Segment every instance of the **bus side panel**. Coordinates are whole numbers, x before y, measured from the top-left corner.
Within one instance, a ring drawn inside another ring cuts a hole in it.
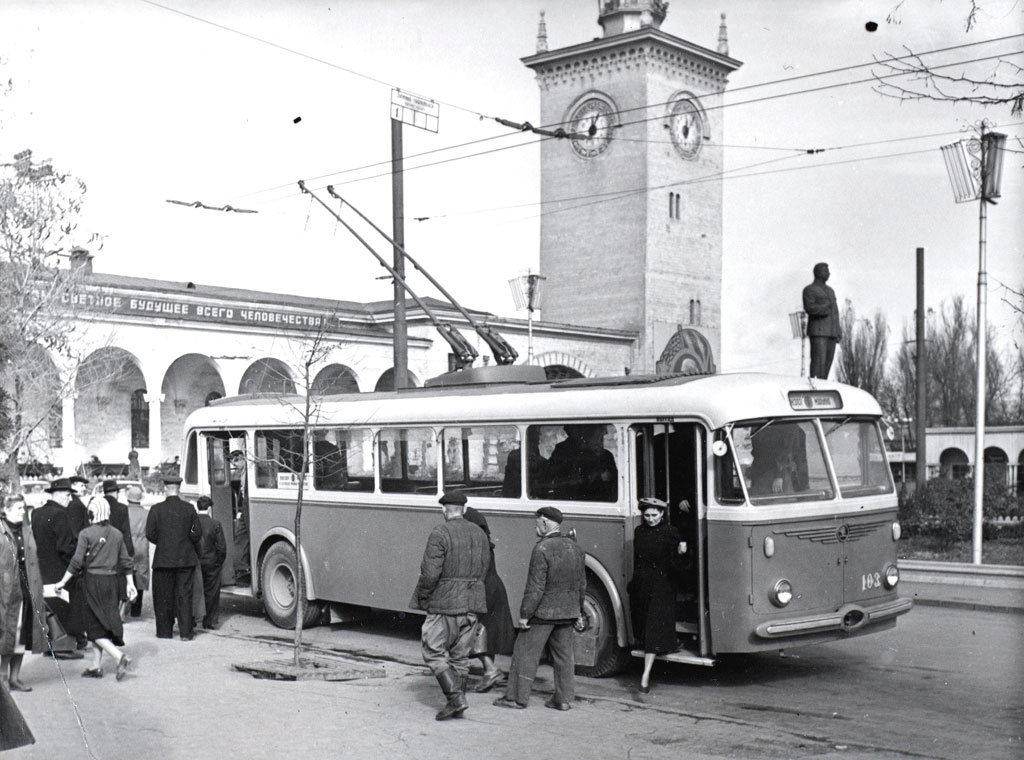
[[[535,531],[534,511],[527,514],[491,513],[481,501],[473,505],[487,518],[495,548],[495,561],[500,575],[506,587],[513,619],[517,619],[526,581],[531,553],[538,540]],[[590,517],[575,515],[567,515],[562,525],[562,533],[575,529],[577,543],[586,553],[594,557],[613,574],[621,598],[625,599],[625,586],[621,558],[624,545],[623,521],[621,517]],[[559,507],[565,509],[564,503]]]
[[[897,544],[893,536],[892,524],[898,519],[895,507],[891,512],[877,513],[852,517],[845,520],[844,539],[840,547],[844,571],[844,603],[867,603],[897,597],[897,592],[886,588],[883,581],[886,567],[891,564],[896,564]]]
[[[755,619],[751,599],[751,550],[748,544],[750,533],[749,526],[734,522],[718,522],[708,519],[707,524],[708,612],[712,653],[737,652],[749,651],[755,640],[752,633]]]

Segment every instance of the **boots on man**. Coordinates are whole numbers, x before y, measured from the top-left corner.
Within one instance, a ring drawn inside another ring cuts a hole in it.
[[[439,683],[447,699],[447,703],[434,717],[439,721],[461,717],[468,707],[468,703],[465,696],[464,678],[458,674],[453,669],[449,668],[436,676]]]

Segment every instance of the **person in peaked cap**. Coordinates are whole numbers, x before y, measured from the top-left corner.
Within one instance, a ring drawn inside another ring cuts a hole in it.
[[[193,638],[193,614],[192,609],[194,580],[198,559],[197,548],[202,536],[197,513],[192,504],[179,498],[180,476],[167,474],[163,479],[166,495],[165,499],[152,507],[147,518],[146,531],[147,539],[156,546],[153,558],[151,578],[154,610],[156,619],[156,634],[158,638],[171,638],[176,617],[181,639],[187,641]]]
[[[424,660],[440,685],[448,701],[435,717],[437,721],[461,717],[468,705],[465,695],[466,678],[469,670],[469,657],[477,631],[479,615],[487,611],[484,579],[490,563],[490,550],[487,536],[480,527],[463,518],[467,497],[461,492],[446,492],[439,501],[444,511],[444,521],[430,532],[422,559],[420,574],[409,606],[427,613],[421,629],[421,641]]]
[[[121,487],[116,480],[109,479],[103,481],[102,488],[104,497],[110,506],[109,524],[121,532],[124,544],[130,558],[134,558],[135,551],[128,509],[127,505],[118,501],[117,497]]]
[[[73,630],[71,608],[67,600],[53,591],[53,587],[62,577],[75,551],[76,539],[68,523],[67,508],[72,496],[72,488],[68,478],[59,478],[52,481],[46,490],[50,497],[44,505],[32,511],[30,521],[33,537],[35,541],[41,579],[44,586],[44,602],[53,611],[64,630],[70,634]],[[53,640],[54,654],[60,658],[79,658],[84,656],[75,650],[76,640],[70,636],[60,638],[60,644]]]
[[[586,623],[582,611],[586,586],[584,554],[573,539],[561,533],[562,513],[556,507],[544,506],[536,511],[536,530],[539,540],[532,551],[518,625],[520,632],[516,639],[505,695],[493,702],[496,706],[520,709],[527,707],[541,654],[546,644],[550,650],[554,675],[554,694],[544,705],[549,708],[562,711],[571,709],[574,698],[574,628],[582,631]]]

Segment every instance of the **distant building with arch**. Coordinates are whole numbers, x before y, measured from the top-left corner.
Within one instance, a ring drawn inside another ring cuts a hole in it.
[[[87,462],[127,464],[129,451],[137,451],[142,468],[154,467],[179,455],[184,420],[191,412],[217,398],[245,393],[302,394],[307,384],[301,375],[303,359],[318,334],[327,348],[325,357],[311,368],[309,384],[314,393],[368,392],[393,387],[393,302],[360,303],[92,272],[90,257],[80,250],[73,266],[83,267],[81,286],[70,305],[81,362],[70,368],[40,347],[38,361],[50,369],[51,387],[37,388],[28,403],[44,409],[60,397],[64,398],[24,448],[21,460],[53,465],[67,474]],[[534,364],[545,367],[551,377],[620,375],[629,369],[637,332],[533,321]],[[409,381],[413,385],[450,370],[453,362],[449,345],[438,335],[426,313],[411,301],[407,303]],[[474,320],[496,329],[519,353],[523,364],[528,354],[528,322],[469,309]],[[487,346],[457,310],[446,302],[428,298],[426,304],[437,316],[458,328],[480,353],[476,366],[493,362]]]
[[[960,479],[973,475],[975,462],[975,429],[971,427],[931,427],[926,430],[927,474],[929,478]],[[1005,426],[988,426],[985,430],[984,463],[987,483],[993,478],[1001,478],[1012,491],[1024,495],[1024,425]],[[917,452],[909,450],[905,452],[889,451],[889,462],[898,483],[905,475],[907,483],[914,482]]]

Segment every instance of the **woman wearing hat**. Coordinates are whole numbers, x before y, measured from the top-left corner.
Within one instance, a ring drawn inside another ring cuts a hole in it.
[[[120,532],[109,524],[110,506],[106,499],[98,495],[89,500],[88,506],[93,522],[80,533],[75,553],[57,588],[63,587],[80,570],[84,570],[83,591],[85,599],[82,624],[88,639],[93,643],[94,651],[93,666],[83,671],[82,676],[98,678],[103,676],[101,664],[104,651],[114,658],[117,664],[116,676],[119,681],[123,679],[131,663],[130,659],[117,648],[123,645],[123,627],[119,612],[119,605],[122,589],[126,589],[128,601],[133,601],[136,595],[133,577],[133,565]],[[122,586],[118,575],[125,575],[126,587]]]
[[[646,694],[650,691],[649,678],[656,655],[674,651],[678,648],[674,617],[676,597],[675,575],[680,565],[680,557],[685,551],[685,546],[677,529],[665,520],[667,504],[659,499],[648,497],[638,501],[643,521],[634,531],[634,572],[629,587],[634,634],[644,650],[644,667],[639,690]]]

